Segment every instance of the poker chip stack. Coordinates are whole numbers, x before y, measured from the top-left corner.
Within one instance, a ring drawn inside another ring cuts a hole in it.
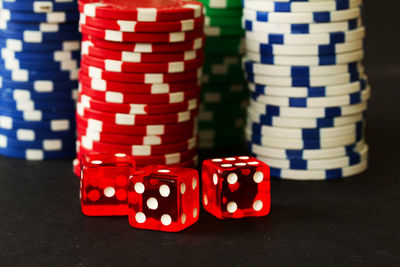
[[[319,180],[345,177],[357,174],[365,170],[368,164],[368,146],[365,141],[364,132],[367,106],[367,102],[370,97],[370,90],[362,63],[364,54],[363,45],[365,31],[361,19],[361,0],[306,0],[302,1],[282,0],[245,0],[243,18],[246,31],[246,57],[244,61],[246,75],[251,93],[246,130],[246,136],[251,152],[270,166],[272,176],[288,179],[303,180]]]
[[[244,129],[246,117],[246,110],[248,99],[248,93],[242,67],[241,57],[244,52],[244,32],[241,25],[242,9],[242,0],[199,0],[205,5],[206,21],[205,31],[206,37],[206,46],[205,50],[206,56],[203,71],[203,79],[202,94],[199,121],[199,147],[203,149],[232,146],[244,143]]]
[[[193,166],[197,158],[197,121],[201,79],[201,70],[204,59],[204,24],[203,5],[196,1],[169,0],[131,1],[91,1],[79,1],[79,9],[81,13],[80,28],[83,35],[80,77],[80,92],[77,106],[78,158],[81,154],[94,152],[107,153],[125,153],[134,156],[137,167],[152,164]]]
[[[0,155],[31,160],[71,158],[75,155],[75,102],[78,86],[78,66],[80,55],[80,35],[78,31],[79,14],[77,10],[77,2],[72,0],[56,1],[24,1],[2,0],[0,11],[0,44],[1,48],[0,67]]]

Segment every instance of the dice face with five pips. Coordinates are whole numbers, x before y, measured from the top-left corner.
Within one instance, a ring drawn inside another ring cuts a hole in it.
[[[270,210],[270,171],[268,165],[254,158],[246,156],[233,157],[210,159],[203,162],[202,171],[202,200],[204,208],[210,213],[221,219],[239,218],[248,217],[258,217],[267,215]]]
[[[128,184],[130,175],[135,171],[135,164],[133,158],[126,154],[121,153],[111,154],[105,154],[96,153],[84,155],[81,160],[81,185],[80,189],[81,207],[83,214],[90,216],[119,216],[128,214]]]
[[[199,176],[197,171],[193,169],[175,167],[159,166],[150,166],[133,174],[130,178],[128,203],[129,201],[129,222],[132,227],[139,228],[172,232],[177,232],[182,230],[195,223],[199,217]]]

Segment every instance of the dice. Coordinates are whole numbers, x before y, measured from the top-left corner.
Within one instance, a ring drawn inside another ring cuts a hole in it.
[[[87,154],[81,157],[81,174],[80,189],[81,209],[84,214],[90,216],[119,216],[128,214],[128,197],[129,177],[135,170],[135,164],[132,157],[123,153],[111,154],[99,154]]]
[[[146,229],[174,232],[180,231],[195,223],[199,217],[199,176],[197,170],[177,167],[157,166],[148,166],[140,171],[136,171],[130,178],[128,200],[129,205],[128,210],[129,222],[132,227]]]
[[[270,173],[269,166],[262,162],[254,158],[246,156],[233,157],[214,159],[210,159],[203,162],[202,169],[202,200],[204,209],[218,218],[223,219],[266,216],[270,212]]]

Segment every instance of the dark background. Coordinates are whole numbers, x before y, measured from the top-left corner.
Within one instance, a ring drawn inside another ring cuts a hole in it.
[[[130,228],[126,217],[86,217],[81,213],[78,198],[79,181],[72,173],[71,161],[45,162],[28,162],[0,157],[0,266],[116,266],[189,265],[278,266],[298,265],[313,266],[319,265],[400,266],[400,181],[399,168],[400,82],[400,0],[367,0],[364,17],[367,27],[367,68],[373,92],[369,113],[368,141],[371,147],[371,168],[362,175],[342,180],[326,182],[295,182],[274,180],[272,184],[272,211],[270,217],[232,221],[221,221],[202,211],[199,223],[181,233],[172,234]],[[236,154],[232,151],[215,151],[215,154]]]

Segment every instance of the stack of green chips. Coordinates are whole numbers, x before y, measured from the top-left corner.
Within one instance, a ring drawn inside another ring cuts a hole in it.
[[[206,42],[205,51],[206,55],[203,72],[203,81],[199,121],[199,148],[206,149],[228,146],[235,146],[243,143],[244,139],[243,135],[246,117],[246,109],[248,97],[248,93],[242,67],[241,57],[244,52],[244,32],[241,25],[242,15],[242,0],[199,0],[204,4],[206,12],[206,21],[205,25]]]

